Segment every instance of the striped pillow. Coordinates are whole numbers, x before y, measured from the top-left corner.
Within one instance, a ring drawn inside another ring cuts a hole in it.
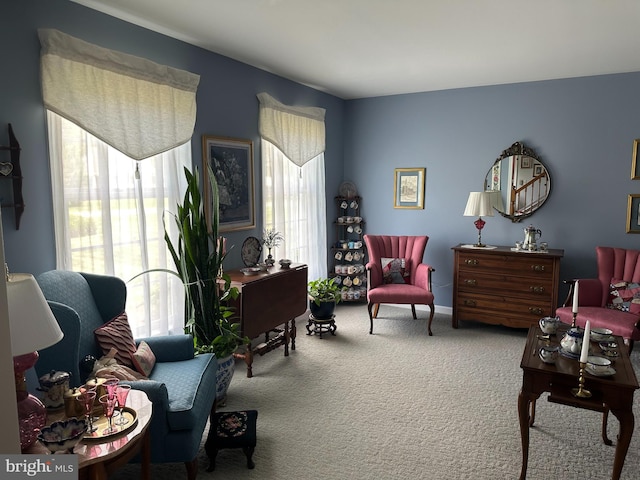
[[[117,351],[115,358],[119,364],[134,368],[131,358],[131,355],[136,352],[136,346],[128,320],[126,312],[123,312],[94,331],[97,341],[105,356],[114,347]]]

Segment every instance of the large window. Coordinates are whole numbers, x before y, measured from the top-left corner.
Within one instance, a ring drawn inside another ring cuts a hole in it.
[[[165,273],[149,273],[128,281],[145,270],[162,268],[174,270],[164,239],[164,216],[169,229],[173,226],[172,217],[167,215],[166,211],[175,211],[183,182],[183,167],[191,165],[191,147],[189,143],[141,161],[135,161],[96,138],[75,124],[48,110],[47,117],[49,134],[57,260],[56,268],[117,276],[128,282],[127,314],[135,337],[182,332],[184,301],[182,285],[176,277]]]

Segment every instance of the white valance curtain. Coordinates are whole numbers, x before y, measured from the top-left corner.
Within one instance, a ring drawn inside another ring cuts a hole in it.
[[[196,106],[196,91],[199,81],[199,75],[155,63],[149,60],[100,47],[52,29],[40,29],[42,90],[46,108],[70,120],[106,143],[137,161],[169,150],[191,140],[195,124]]]
[[[282,104],[266,93],[258,93],[260,104],[259,130],[261,137],[278,147],[293,163],[300,167],[325,151],[325,109],[317,107],[305,107],[289,106]]]
[[[325,172],[324,158],[325,140],[324,109],[315,107],[299,107],[283,105],[264,92],[257,96],[260,101],[259,129],[261,137],[263,208],[264,228],[273,228],[282,233],[285,240],[282,246],[277,248],[276,258],[288,258],[295,262],[308,264],[310,280],[327,276],[327,250]]]

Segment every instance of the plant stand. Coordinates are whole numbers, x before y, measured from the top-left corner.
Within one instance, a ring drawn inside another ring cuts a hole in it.
[[[337,328],[335,324],[335,315],[333,315],[328,319],[317,319],[310,313],[308,323],[306,326],[307,331],[307,335],[318,334],[321,339],[324,332],[325,333],[329,333],[334,336]]]

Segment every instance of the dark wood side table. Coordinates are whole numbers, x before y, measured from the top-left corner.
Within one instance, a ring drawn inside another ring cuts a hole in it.
[[[289,343],[294,351],[296,334],[295,318],[305,313],[308,307],[307,286],[308,267],[304,264],[294,264],[285,269],[277,265],[269,268],[266,272],[255,275],[245,275],[239,270],[226,271],[230,278],[233,286],[239,288],[240,294],[236,301],[230,302],[241,322],[241,334],[253,340],[264,333],[265,341],[254,347],[248,346],[244,353],[236,354],[236,358],[243,358],[247,366],[247,377],[252,377],[252,366],[254,354],[262,355],[284,344],[284,356],[289,356]],[[270,333],[276,331],[275,336],[269,337]]]
[[[618,441],[616,448],[612,476],[612,480],[619,480],[634,429],[633,399],[634,393],[639,386],[626,349],[621,338],[615,338],[620,346],[619,355],[614,365],[617,374],[610,377],[598,377],[585,373],[585,388],[593,394],[590,398],[575,398],[570,391],[578,385],[579,364],[577,360],[560,355],[555,364],[544,364],[538,354],[539,348],[546,343],[538,338],[542,333],[538,326],[530,326],[521,363],[523,374],[523,386],[518,398],[518,410],[521,435],[523,459],[520,480],[526,479],[529,448],[529,428],[534,422],[535,403],[542,393],[549,392],[549,400],[553,402],[601,412],[610,411],[619,420],[620,426]],[[557,337],[552,336],[551,344],[558,345]]]
[[[137,453],[141,453],[141,480],[150,480],[150,462],[151,456],[149,430],[148,429],[152,414],[152,403],[143,391],[131,389],[127,401],[127,406],[136,410],[137,422],[135,426],[123,433],[104,438],[103,441],[86,439],[76,445],[73,453],[78,455],[79,480],[107,480],[109,476],[131,460]],[[46,454],[50,452],[37,441],[26,453],[35,454]],[[65,418],[64,410],[50,413],[47,418],[47,424]]]

